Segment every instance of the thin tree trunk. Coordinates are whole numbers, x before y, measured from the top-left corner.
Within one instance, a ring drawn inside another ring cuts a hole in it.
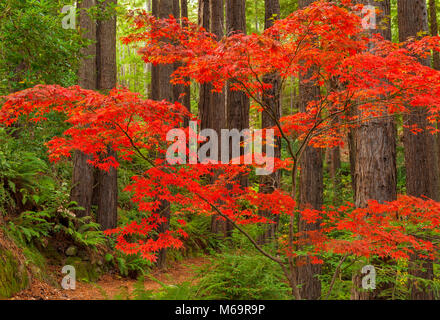
[[[424,131],[415,135],[405,126],[404,131],[405,163],[406,167],[406,182],[407,194],[418,197],[423,196],[439,201],[439,166],[437,158],[437,147],[434,136],[428,132]],[[428,24],[426,0],[398,0],[398,11],[399,39],[402,43],[410,37],[417,37],[420,31],[428,32]],[[422,260],[411,257],[409,272],[412,276],[433,280],[433,265],[432,261]],[[419,108],[411,110],[411,114],[404,117],[404,125],[409,126],[416,125],[420,128],[426,128],[428,124],[427,117],[427,110]],[[409,286],[411,298],[415,300],[433,299],[432,289],[423,287],[418,281],[414,280],[409,282]],[[430,65],[429,59],[422,61],[423,64]]]
[[[340,153],[341,151],[339,146],[331,148],[327,148],[326,152],[326,156],[327,170],[331,181],[332,191],[332,201],[333,205],[337,205],[340,203],[341,181],[339,172],[341,167],[341,162]],[[330,83],[330,91],[337,90],[340,85],[337,78],[334,78]],[[334,123],[336,123],[340,120],[338,118],[333,120]]]
[[[339,204],[341,199],[340,197],[341,187],[340,188],[341,181],[339,172],[341,167],[340,150],[339,146],[331,148],[328,148],[326,154],[327,170],[331,181],[332,191],[332,201],[333,205]]]

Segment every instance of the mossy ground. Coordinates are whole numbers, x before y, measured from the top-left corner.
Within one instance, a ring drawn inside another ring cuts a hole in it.
[[[10,252],[6,250],[0,248],[0,298],[8,298],[14,294],[26,288],[29,284],[29,278],[26,267],[18,261],[16,257]]]
[[[84,261],[79,257],[68,257],[65,261],[65,265],[70,265],[74,267],[76,272],[76,276],[77,280],[82,281],[89,282],[93,282],[97,281],[102,273],[102,269],[96,264],[94,264],[89,261]]]

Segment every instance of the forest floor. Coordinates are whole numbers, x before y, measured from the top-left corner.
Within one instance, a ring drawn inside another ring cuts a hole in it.
[[[125,297],[131,295],[137,282],[136,279],[123,278],[115,274],[105,274],[95,283],[76,282],[76,290],[64,290],[56,287],[44,282],[34,279],[30,288],[19,293],[12,297],[10,300],[93,300],[112,299],[121,294]],[[196,283],[197,281],[195,268],[196,269],[210,262],[207,257],[196,257],[186,259],[172,264],[165,270],[153,269],[151,274],[154,278],[167,285],[177,285],[185,282]],[[158,291],[162,286],[156,281],[146,278],[144,285],[145,290]],[[60,284],[64,275],[59,272],[58,278]]]

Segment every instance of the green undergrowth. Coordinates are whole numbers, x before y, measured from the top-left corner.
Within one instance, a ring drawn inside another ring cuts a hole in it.
[[[14,294],[28,287],[29,282],[29,278],[28,273],[26,269],[18,260],[12,253],[4,249],[0,248],[0,266],[1,264],[0,273],[0,298],[4,299],[10,297]]]

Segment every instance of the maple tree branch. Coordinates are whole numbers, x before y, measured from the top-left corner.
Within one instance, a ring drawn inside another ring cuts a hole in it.
[[[328,291],[325,297],[325,300],[329,300],[328,299],[333,289],[336,279],[340,272],[341,266],[348,256],[348,254],[345,254],[341,259],[338,264],[333,275]]]
[[[259,252],[268,258],[279,264],[283,272],[289,281],[296,299],[301,300],[301,296],[299,291],[295,272],[291,270],[289,274],[285,264],[286,263],[277,257],[273,256],[267,252],[243,229],[233,220],[226,215],[221,212],[222,211],[200,194],[196,193],[196,195],[206,203],[212,207],[218,214],[227,220],[248,239]]]
[[[284,265],[285,263],[280,259],[266,252],[253,238],[232,219],[223,213],[222,212],[217,206],[213,204],[203,196],[198,193],[195,193],[198,197],[206,203],[219,214],[219,215],[227,220],[248,239],[254,246],[258,251],[270,259],[280,264]]]
[[[210,206],[215,211],[222,217],[228,221],[248,239],[259,252],[268,258],[275,262],[279,264],[283,272],[291,284],[295,296],[299,301],[301,298],[297,285],[296,277],[295,272],[292,271],[289,273],[285,265],[285,262],[278,258],[265,251],[250,235],[233,220],[222,212],[217,206],[212,203],[199,193],[195,193],[196,197],[197,196]],[[154,168],[156,165],[140,151],[134,143],[133,139],[129,136],[127,132],[119,125],[117,125],[122,132],[126,135],[132,145],[142,158],[149,162]]]

